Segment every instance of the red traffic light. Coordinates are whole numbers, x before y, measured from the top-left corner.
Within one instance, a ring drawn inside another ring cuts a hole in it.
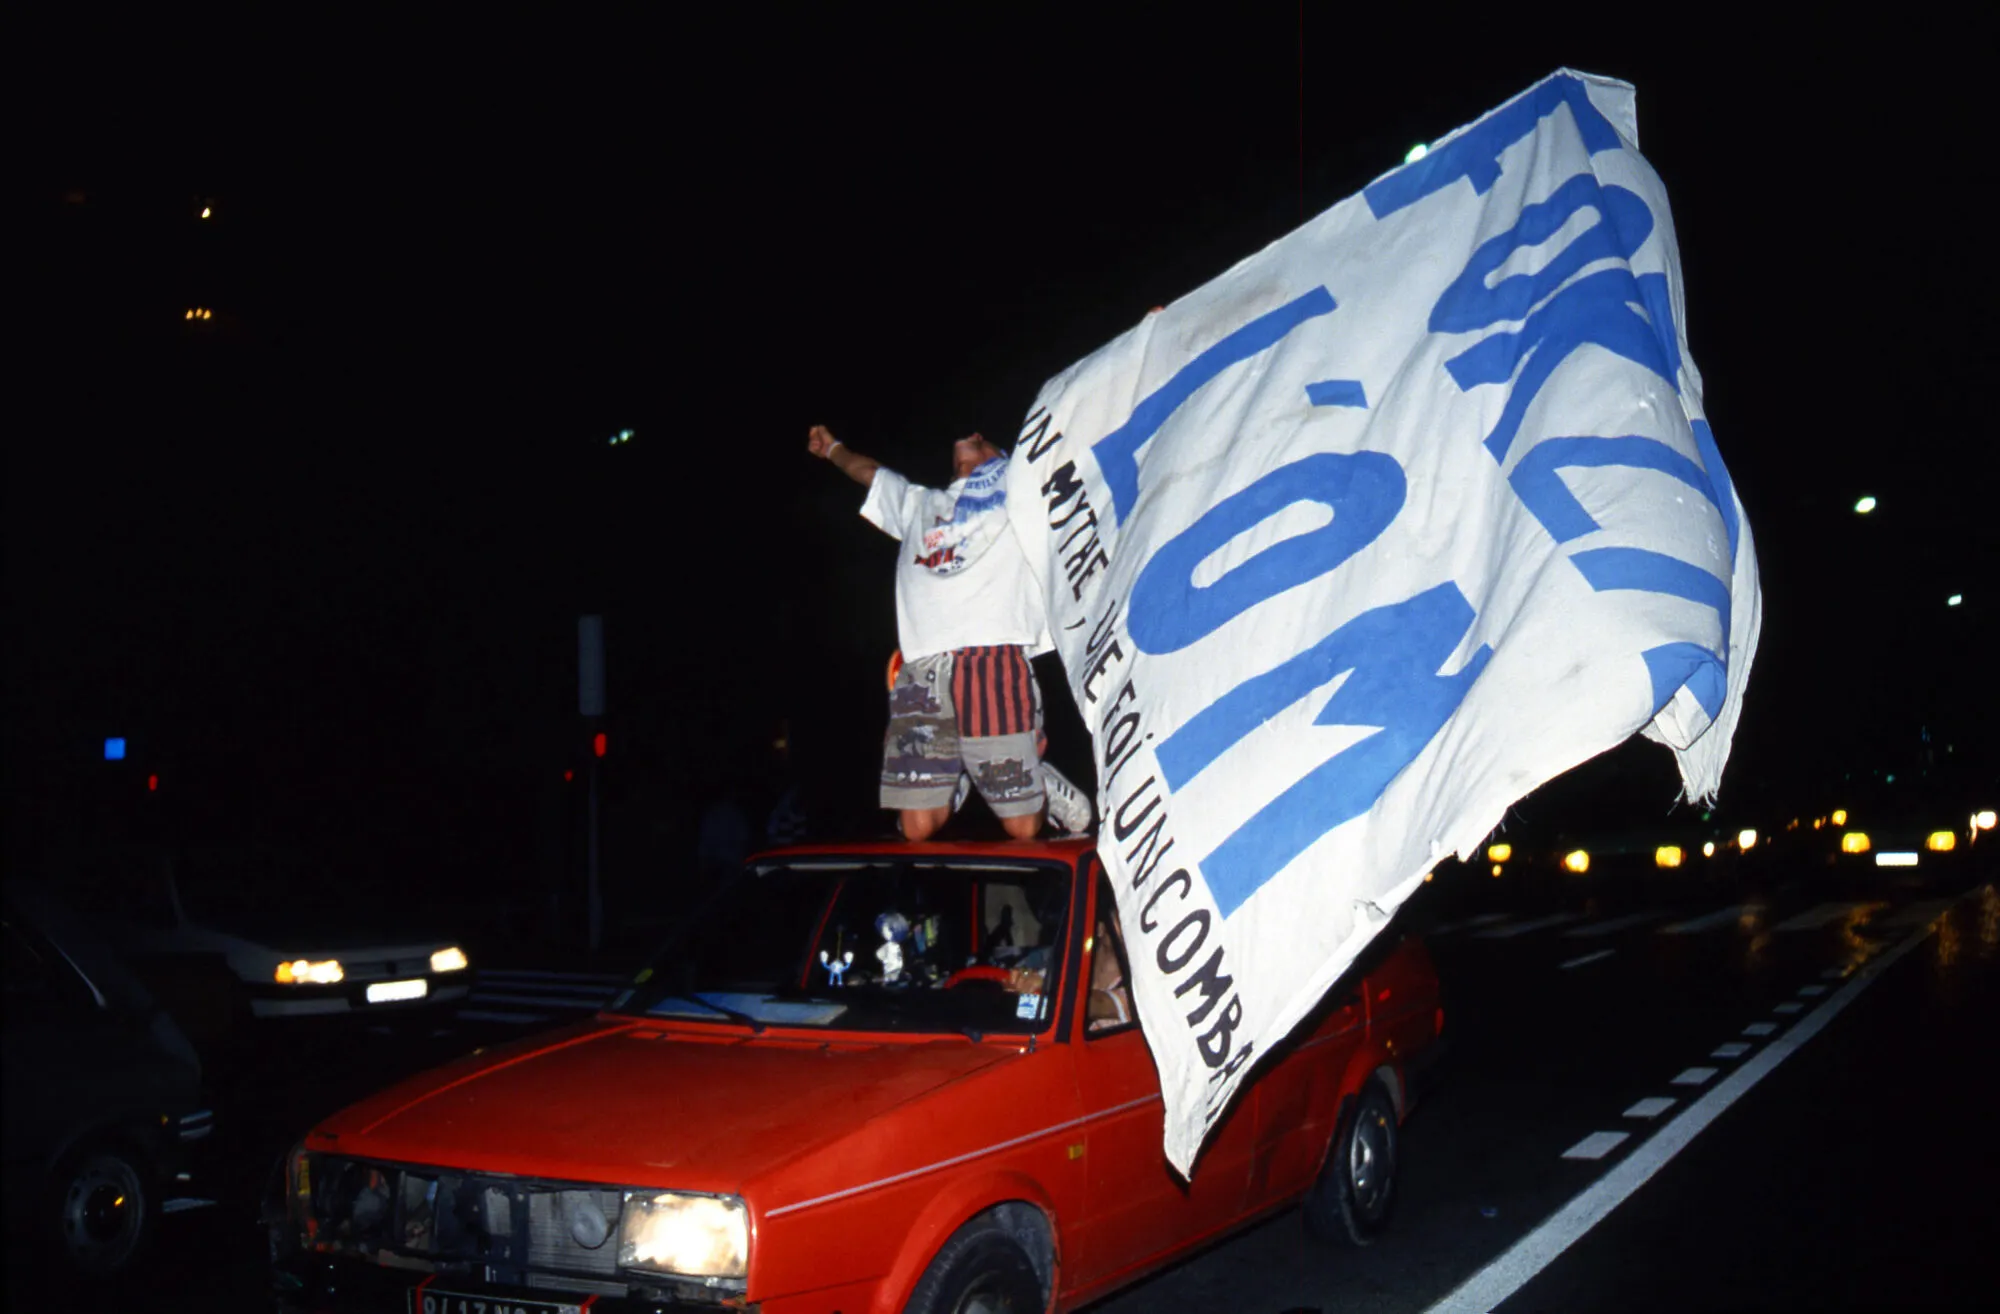
[[[606,755],[607,745],[607,737],[605,733],[599,732],[594,735],[593,742],[593,751],[595,756],[601,758]]]
[[[149,774],[147,781],[147,788],[149,792],[156,792],[158,788],[159,778],[157,774]]]

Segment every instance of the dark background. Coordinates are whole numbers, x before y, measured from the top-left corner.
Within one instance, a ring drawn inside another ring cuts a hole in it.
[[[1806,30],[1781,47],[1671,16],[1621,33],[1527,13],[1365,32],[1341,8],[1279,6],[1203,13],[1141,8],[804,17],[787,10],[517,22],[469,12],[450,25],[329,18],[22,26],[16,37],[19,285],[4,499],[8,864],[101,835],[219,834],[336,847],[416,888],[531,895],[574,871],[586,736],[575,710],[575,617],[607,616],[606,879],[631,909],[682,889],[702,810],[733,791],[758,821],[785,775],[802,786],[815,830],[882,833],[873,802],[884,662],[894,644],[890,542],[856,518],[860,492],[802,450],[816,421],[921,481],[946,480],[948,440],[974,428],[1009,440],[1045,378],[1448,132],[1563,64],[1637,84],[1642,144],[1672,196],[1706,406],[1749,513],[1764,576],[1766,628],[1720,810],[1754,824],[1888,776],[1956,796],[1994,783],[1992,421],[1981,401],[1992,352],[1992,158],[1976,42],[1953,30]],[[1549,787],[1521,809],[1645,820],[1672,808],[1678,784],[1667,752],[1635,743]],[[1088,783],[1088,747],[1049,661],[1056,760]],[[101,760],[110,734],[129,738],[126,763]]]

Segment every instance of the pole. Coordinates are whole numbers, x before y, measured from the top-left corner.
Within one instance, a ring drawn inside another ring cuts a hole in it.
[[[593,752],[590,758],[588,796],[587,932],[589,950],[594,954],[599,950],[601,943],[602,907],[599,868],[599,766],[601,759]]]

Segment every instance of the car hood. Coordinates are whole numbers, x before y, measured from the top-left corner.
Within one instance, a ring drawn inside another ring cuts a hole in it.
[[[336,1115],[308,1138],[310,1148],[347,1155],[543,1178],[736,1193],[775,1168],[828,1146],[896,1107],[1021,1054],[1016,1047],[955,1037],[885,1041],[785,1034],[754,1036],[734,1028],[665,1027],[635,1022],[595,1021],[464,1059],[391,1088]]]

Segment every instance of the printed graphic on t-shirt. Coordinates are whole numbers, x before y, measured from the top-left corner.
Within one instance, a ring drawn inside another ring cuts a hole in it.
[[[993,458],[969,474],[953,504],[951,517],[933,517],[932,527],[921,533],[914,557],[915,563],[941,576],[955,575],[977,560],[1005,526],[1005,488],[1006,458]]]

